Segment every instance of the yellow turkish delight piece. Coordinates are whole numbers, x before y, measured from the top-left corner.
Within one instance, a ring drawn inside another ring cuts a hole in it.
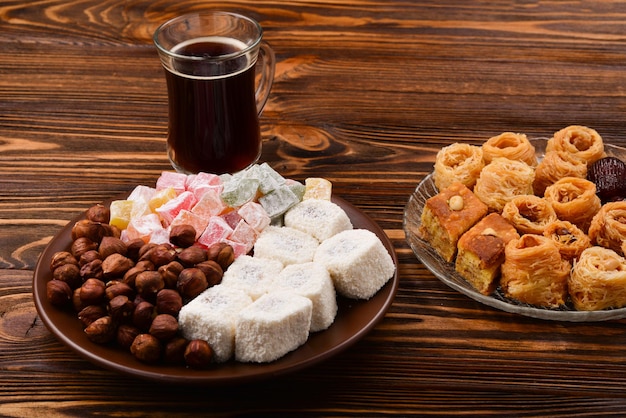
[[[305,191],[304,195],[303,200],[309,199],[313,199],[330,200],[332,193],[332,184],[329,180],[322,178],[312,177],[305,180]]]
[[[133,201],[127,200],[116,200],[111,202],[110,207],[110,225],[115,226],[121,230],[126,229],[130,221],[133,208]]]
[[[149,207],[152,212],[155,212],[156,209],[177,196],[176,190],[172,187],[167,187],[156,192],[149,202]]]

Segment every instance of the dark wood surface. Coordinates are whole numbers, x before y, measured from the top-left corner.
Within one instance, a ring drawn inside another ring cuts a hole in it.
[[[327,1],[256,1],[220,2],[164,1],[66,1],[26,2],[11,0],[0,5],[0,416],[99,416],[296,415],[460,415],[589,416],[602,413],[620,415],[626,410],[626,322],[579,323],[551,322],[505,313],[479,304],[447,287],[423,267],[405,242],[402,224],[404,207],[413,189],[430,170],[438,148],[456,141],[477,143],[507,130],[545,137],[570,124],[583,124],[597,129],[608,142],[626,144],[624,117],[626,105],[626,1]],[[91,365],[57,341],[41,322],[32,299],[33,270],[44,247],[68,221],[92,205],[132,189],[137,184],[153,185],[161,171],[171,169],[164,152],[167,120],[165,80],[150,36],[159,23],[179,13],[213,7],[236,10],[259,20],[278,58],[275,82],[261,121],[265,140],[262,158],[284,175],[298,180],[319,175],[332,180],[335,192],[372,217],[393,241],[399,261],[400,287],[386,318],[364,339],[341,354],[311,368],[263,382],[223,387],[178,387],[129,378]]]

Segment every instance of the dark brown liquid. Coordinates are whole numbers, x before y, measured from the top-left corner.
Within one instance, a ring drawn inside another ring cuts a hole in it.
[[[257,160],[261,149],[261,139],[255,95],[255,70],[245,56],[237,59],[228,60],[228,68],[208,67],[202,64],[174,64],[179,73],[175,73],[166,70],[169,101],[169,119],[168,152],[174,166],[182,171],[195,173],[201,171],[216,173],[231,173],[244,169]],[[175,50],[177,54],[200,56],[217,56],[238,51],[236,44],[200,40]]]

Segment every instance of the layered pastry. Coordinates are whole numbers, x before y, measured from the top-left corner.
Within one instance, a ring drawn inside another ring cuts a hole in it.
[[[586,233],[593,217],[600,209],[602,205],[600,198],[596,194],[596,187],[594,183],[585,179],[573,177],[567,177],[559,180],[551,186],[547,187],[544,196],[547,201],[551,204],[559,220],[566,220],[574,224]]]
[[[486,215],[488,211],[488,207],[476,197],[473,192],[460,182],[456,182],[441,191],[436,195],[428,199],[425,203],[421,217],[420,236],[429,243],[446,262],[451,262],[456,254],[459,237]]]
[[[437,154],[434,166],[433,179],[438,190],[442,190],[448,187],[455,182],[460,182],[470,189],[473,188],[484,166],[482,147],[461,143],[454,143],[441,149]]]
[[[556,151],[546,152],[544,157],[535,169],[535,180],[533,184],[534,193],[539,196],[543,196],[546,188],[562,178],[571,177],[586,178],[587,174],[587,164],[585,160],[571,153],[562,150]]]
[[[514,227],[500,215],[496,213],[490,213],[460,237],[458,244],[458,252],[455,264],[456,271],[472,285],[476,290],[485,295],[490,294],[495,290],[500,273],[500,267],[504,260],[504,250],[507,243],[513,239],[518,239],[519,235]]]
[[[487,164],[491,163],[495,158],[505,158],[522,161],[530,166],[535,167],[538,163],[534,146],[530,142],[524,134],[509,132],[505,132],[487,140],[482,146],[484,159]]]
[[[626,201],[606,203],[593,218],[589,230],[589,237],[592,243],[604,247],[609,248],[623,256],[623,244],[626,239]]]
[[[514,226],[520,234],[542,234],[547,225],[557,220],[557,216],[551,204],[544,199],[534,195],[520,195],[509,201],[504,207],[501,215]]]
[[[482,170],[473,191],[478,198],[488,206],[490,211],[496,212],[500,213],[507,202],[514,198],[515,196],[533,194],[533,184],[535,176],[533,168],[524,162],[500,157],[495,159]]]
[[[573,262],[578,259],[583,251],[591,246],[590,238],[579,228],[575,225],[567,221],[557,220],[547,225],[542,234],[553,241],[557,247],[563,259]]]
[[[505,246],[505,260],[502,266],[500,284],[506,297],[538,307],[555,308],[565,304],[567,297],[567,282],[570,272],[570,263],[562,259],[559,250],[553,241],[541,235],[527,234],[518,239],[513,239]]]
[[[599,133],[593,129],[585,126],[577,125],[571,125],[560,130],[553,135],[548,141],[546,147],[546,152],[555,151],[564,151],[573,155],[585,161],[589,165],[601,158],[605,156],[603,140]]]
[[[626,306],[626,259],[610,249],[596,246],[587,249],[582,253],[579,260],[574,266],[568,282],[570,296],[575,308],[582,311],[588,311],[612,308],[620,308]]]

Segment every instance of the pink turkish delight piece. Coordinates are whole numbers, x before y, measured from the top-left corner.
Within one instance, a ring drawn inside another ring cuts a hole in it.
[[[228,212],[221,215],[220,215],[228,224],[232,229],[235,229],[242,218],[237,211],[233,210],[232,210]]]
[[[228,239],[224,239],[220,241],[229,244],[233,249],[235,259],[236,258],[242,255],[246,255],[249,251],[246,244],[244,244],[234,241]]]
[[[238,211],[239,215],[253,228],[258,232],[261,232],[270,224],[271,220],[264,208],[258,203],[254,202],[248,202],[241,207]]]
[[[241,219],[240,221],[228,238],[229,240],[237,242],[245,245],[246,253],[248,253],[253,247],[255,242],[258,235],[255,229],[250,226],[245,220]]]
[[[129,241],[139,238],[148,243],[152,234],[156,232],[164,229],[161,223],[159,216],[155,214],[150,214],[137,218],[131,219],[126,230],[125,239]]]
[[[224,219],[218,216],[210,217],[207,227],[198,239],[198,243],[206,247],[209,247],[225,239],[233,232],[233,228],[228,225]]]
[[[154,231],[151,235],[148,243],[161,244],[169,243],[169,230],[162,228],[162,229]]]
[[[163,220],[168,226],[178,214],[182,210],[190,210],[197,202],[195,197],[192,193],[188,191],[184,191],[174,198],[168,201],[161,206],[155,209],[157,213]]]
[[[177,225],[189,225],[193,226],[196,232],[196,241],[207,227],[209,222],[209,218],[202,217],[190,211],[182,209],[178,214],[171,222],[170,227]]]
[[[187,182],[187,190],[192,192],[199,201],[206,192],[213,191],[217,191],[220,195],[223,188],[221,180],[219,176],[215,174],[201,172],[195,175],[194,175],[193,179]]]
[[[186,190],[185,186],[187,178],[186,174],[174,172],[165,171],[161,173],[161,176],[157,179],[156,186],[156,191],[172,187],[178,194],[183,192]]]
[[[191,211],[199,216],[204,217],[208,219],[213,216],[219,215],[226,207],[220,197],[220,191],[216,188],[212,188],[214,189],[206,190],[205,192],[191,210]]]

